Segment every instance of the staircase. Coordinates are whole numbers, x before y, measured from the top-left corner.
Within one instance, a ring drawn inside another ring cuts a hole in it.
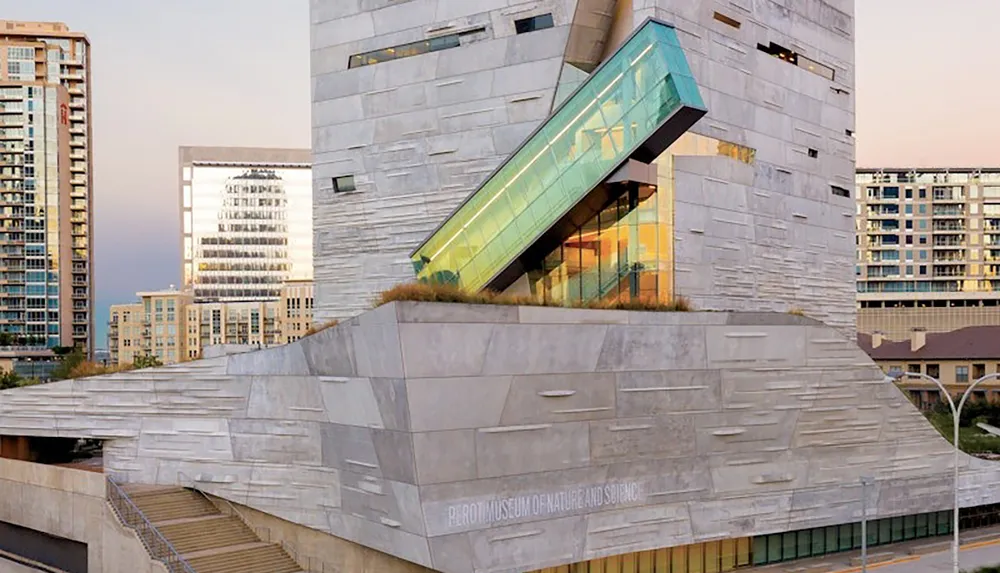
[[[300,573],[302,570],[279,545],[264,542],[237,517],[224,515],[207,499],[199,493],[183,488],[127,484],[120,487],[134,505],[171,546],[194,573]]]

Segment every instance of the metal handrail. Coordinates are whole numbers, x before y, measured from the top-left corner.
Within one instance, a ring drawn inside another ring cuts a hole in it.
[[[153,525],[123,489],[110,476],[106,476],[108,501],[120,522],[128,528],[135,530],[151,557],[163,563],[170,573],[197,573],[180,554],[176,549]]]
[[[197,486],[197,482],[189,475],[182,471],[178,471],[178,481],[182,482],[186,481],[190,483],[188,487],[198,493],[213,505],[218,505],[216,500],[224,502],[230,511],[249,529],[258,537],[268,543],[278,544],[298,565],[304,567],[307,573],[327,573],[327,562],[308,556],[303,556],[295,546],[283,540],[276,541],[272,538],[270,528],[254,525],[230,500],[217,496],[209,497],[209,494]],[[329,571],[338,571],[331,566]],[[318,562],[319,568],[315,568]]]

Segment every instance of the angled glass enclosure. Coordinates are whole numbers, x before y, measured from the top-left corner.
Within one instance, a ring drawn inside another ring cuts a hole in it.
[[[704,104],[673,27],[655,20],[647,20],[532,136],[413,253],[412,260],[419,280],[451,283],[469,291],[506,288],[520,272],[517,260],[543,237],[556,242],[564,240],[557,230],[592,217],[617,197],[594,196],[603,181],[631,158],[649,164],[705,114]]]

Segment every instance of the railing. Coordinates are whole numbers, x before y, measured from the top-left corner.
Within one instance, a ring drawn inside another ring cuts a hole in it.
[[[122,488],[110,476],[106,476],[107,498],[114,512],[122,524],[136,532],[151,557],[163,563],[170,573],[197,573],[194,569],[185,561],[173,546],[150,522]]]
[[[211,497],[197,486],[197,482],[190,476],[178,470],[178,480],[182,485],[187,482],[185,486],[198,493],[222,512],[237,518],[263,542],[279,545],[306,573],[339,573],[342,569],[327,562],[301,553],[292,545],[281,539],[277,539],[273,536],[270,528],[253,524],[235,505],[223,498],[215,496]],[[218,506],[224,505],[225,509]]]

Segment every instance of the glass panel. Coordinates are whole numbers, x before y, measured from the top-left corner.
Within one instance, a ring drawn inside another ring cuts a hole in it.
[[[852,547],[856,549],[861,547],[862,531],[861,522],[856,523],[852,524]]]
[[[616,556],[606,558],[605,563],[605,573],[623,573],[621,566],[621,558]]]
[[[811,541],[811,555],[821,555],[825,553],[825,532],[823,528],[817,528],[812,530]]]
[[[838,546],[841,551],[852,549],[852,528],[850,524],[838,526]]]
[[[672,572],[682,572],[686,573],[688,570],[687,552],[686,547],[676,547],[671,549],[671,554]]]
[[[905,540],[915,539],[916,535],[916,517],[911,515],[909,516],[904,516],[903,521],[903,536]]]
[[[556,223],[572,206],[580,201],[659,127],[668,116],[683,106],[702,109],[703,103],[673,29],[651,20],[600,69],[589,78],[582,89],[551,117],[542,128],[495,173],[414,255],[413,263],[419,279],[453,283],[466,290],[479,290],[510,264],[536,237]]]
[[[878,544],[884,544],[891,543],[892,538],[891,531],[891,520],[887,518],[878,521]]]
[[[788,560],[794,559],[797,557],[796,536],[796,532],[790,532],[782,534],[782,560]]]
[[[670,549],[660,549],[655,552],[655,564],[654,573],[670,573]]]
[[[736,568],[737,564],[737,540],[729,539],[720,541],[720,571],[730,571]]]
[[[797,557],[805,557],[811,554],[811,530],[803,530],[797,532],[797,546],[796,553]]]
[[[902,517],[892,517],[891,520],[892,541],[895,542],[903,540],[903,521]]]
[[[916,516],[916,524],[915,535],[919,538],[926,537],[929,535],[928,522],[928,514],[921,514]]]
[[[825,528],[826,545],[826,553],[831,553],[839,551],[838,530],[836,526],[830,526]]]
[[[711,541],[703,544],[704,546],[704,569],[705,573],[719,573],[720,569],[720,543],[717,541]]]
[[[752,554],[753,558],[753,565],[760,565],[768,563],[768,556],[767,537],[765,536],[753,537],[753,550]]]
[[[704,573],[704,548],[703,544],[696,544],[688,546],[688,569],[689,573]]]
[[[638,563],[637,554],[633,553],[631,554],[627,554],[622,557],[622,573],[637,573],[637,565]]]
[[[767,562],[772,563],[782,561],[782,539],[780,534],[774,534],[767,537]]]
[[[737,540],[737,566],[741,567],[750,565],[751,561],[751,538],[741,538]],[[756,546],[756,539],[753,540]]]

